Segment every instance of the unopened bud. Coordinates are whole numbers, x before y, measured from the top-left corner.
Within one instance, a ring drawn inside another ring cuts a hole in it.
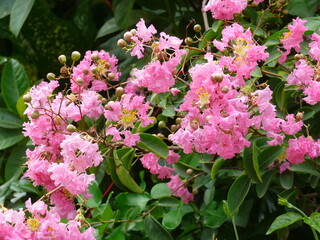
[[[193,44],[193,39],[191,37],[187,37],[187,39],[186,37],[184,41],[185,43],[185,44],[189,45]]]
[[[60,68],[60,72],[61,76],[66,77],[68,76],[69,72],[67,67],[65,66],[64,66]]]
[[[306,58],[306,56],[302,54],[295,54],[294,57],[294,59],[298,61],[299,60]]]
[[[225,86],[221,87],[221,92],[224,93],[228,93],[229,91],[229,87],[228,86]]]
[[[110,101],[109,103],[105,105],[105,109],[111,111],[112,109],[111,104],[115,102],[114,101]]]
[[[158,123],[158,127],[161,128],[166,128],[166,123],[163,121],[161,121]]]
[[[66,129],[68,130],[66,131],[72,132],[76,132],[77,130],[77,129],[74,125],[70,124],[68,125],[67,125]]]
[[[131,41],[131,37],[133,36],[131,32],[129,31],[128,31],[124,33],[123,38],[124,40],[130,42]]]
[[[127,42],[123,39],[119,39],[117,42],[117,46],[121,48],[125,47],[126,45],[127,47]]]
[[[188,175],[192,175],[193,173],[193,169],[190,168],[186,170],[186,174]]]
[[[80,52],[76,51],[73,51],[71,54],[71,59],[74,61],[78,61],[79,60],[81,56]]]
[[[58,61],[63,64],[65,64],[67,59],[66,60],[66,56],[65,55],[61,55],[58,57]]]
[[[35,111],[31,113],[31,117],[32,119],[36,119],[39,118],[40,115],[38,111]]]
[[[84,83],[84,79],[80,77],[79,76],[76,80],[76,81],[78,85],[82,85]]]
[[[196,25],[195,24],[193,28],[194,30],[194,31],[198,33],[201,32],[202,28],[201,25],[197,24]]]
[[[101,101],[102,104],[105,104],[109,101],[105,98],[102,98]]]
[[[196,188],[194,188],[193,190],[192,188],[192,193],[193,195],[197,195],[199,192],[200,191]]]
[[[91,66],[91,71],[93,74],[97,74],[99,71],[98,67],[93,66],[92,68]]]
[[[170,131],[174,131],[178,130],[179,127],[177,125],[173,124],[174,125],[171,125],[170,129],[172,130]]]
[[[192,121],[191,119],[190,126],[193,130],[197,130],[199,127],[199,122],[195,117]]]
[[[115,78],[115,74],[113,73],[108,73],[108,78],[107,76],[108,80],[113,80]]]
[[[181,124],[182,120],[181,118],[176,118],[175,122],[177,123],[175,124]]]
[[[29,94],[25,94],[23,97],[23,101],[27,103],[31,102],[31,100],[32,100],[30,95]]]
[[[304,113],[300,112],[298,112],[295,117],[296,120],[298,121],[303,120],[304,116]]]
[[[166,138],[165,137],[162,133],[158,133],[157,136],[158,137],[162,139]]]
[[[55,80],[55,74],[53,73],[48,73],[47,76],[46,76],[48,80]]]
[[[124,88],[122,87],[118,87],[117,86],[116,91],[115,93],[118,98],[120,98],[124,93]]]
[[[135,35],[137,31],[135,30],[137,29],[131,29],[130,32],[132,35],[133,37]]]
[[[92,53],[91,56],[91,60],[96,61],[98,61],[100,59],[97,53]]]
[[[224,75],[221,73],[213,73],[211,76],[211,81],[214,83],[221,83],[223,81]]]

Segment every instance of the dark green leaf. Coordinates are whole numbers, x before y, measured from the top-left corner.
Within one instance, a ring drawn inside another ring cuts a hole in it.
[[[318,0],[291,0],[287,8],[288,8],[289,12],[291,15],[295,15],[301,17],[309,17],[313,16],[317,9],[319,2]]]
[[[244,153],[243,162],[244,160],[244,166],[246,170],[247,173],[253,182],[257,183],[261,183],[262,181],[260,172],[258,159],[259,149],[256,141],[254,141],[249,148],[245,148]]]
[[[17,143],[23,139],[24,137],[21,132],[20,130],[16,130],[6,129],[0,128],[0,150],[6,149],[7,148]]]
[[[0,19],[5,17],[10,14],[12,7],[14,3],[14,0],[1,0],[0,3]]]
[[[113,3],[114,9],[115,21],[118,27],[122,29],[127,27],[128,21],[129,20],[131,11],[134,4],[135,0],[114,0]]]
[[[291,165],[290,170],[296,172],[308,173],[316,176],[320,177],[320,173],[316,170],[315,166],[310,163],[311,162],[306,161],[302,163],[297,165],[295,164]]]
[[[211,171],[211,179],[213,180],[215,177],[217,172],[225,161],[224,159],[220,158],[218,158],[218,159],[214,161]]]
[[[285,189],[291,189],[293,185],[293,182],[294,178],[293,173],[290,171],[286,171],[279,175],[281,176],[279,177],[281,186]]]
[[[117,25],[115,19],[116,18],[112,18],[110,19],[106,22],[103,25],[98,31],[96,38],[97,39],[99,38],[115,32],[120,30],[120,29]]]
[[[170,211],[164,215],[162,222],[163,226],[167,228],[168,229],[172,230],[176,228],[180,225],[182,218],[182,212],[180,208],[181,207],[179,207]]]
[[[86,203],[89,208],[95,208],[99,207],[99,206],[102,201],[102,194],[98,184],[96,181],[92,181],[91,184],[90,186],[89,184],[89,194],[94,195],[91,198],[90,197]]]
[[[22,127],[22,123],[23,123],[18,117],[8,110],[6,109],[0,109],[0,126],[1,128],[14,129],[18,129]]]
[[[17,37],[24,23],[30,12],[35,1],[36,0],[22,0],[24,1],[19,0],[15,0],[11,9],[10,22],[10,31]]]
[[[164,158],[164,159],[168,157],[168,155],[169,151],[167,146],[162,140],[157,137],[150,134],[144,133],[140,133],[140,138],[141,142],[138,143],[137,146],[145,149],[159,156],[160,157]]]
[[[115,201],[115,208],[120,210],[123,215],[131,208],[133,208],[138,212],[139,212],[143,211],[147,203],[150,199],[149,195],[145,193],[141,194],[135,193],[121,193],[117,195]]]
[[[9,109],[14,112],[17,112],[16,105],[19,98],[25,91],[29,86],[29,80],[27,75],[21,64],[16,60],[14,59],[10,59],[5,65],[2,76],[1,84],[2,94],[5,101]]]
[[[243,174],[240,176],[234,181],[229,190],[227,198],[228,207],[231,214],[232,215],[234,215],[237,211],[238,210],[249,191],[251,184],[250,178],[245,174]]]
[[[5,179],[8,180],[10,179],[16,174],[20,175],[23,171],[23,165],[26,161],[26,154],[27,146],[25,145],[19,145],[21,146],[16,146],[11,152],[8,158],[7,163],[5,169]]]
[[[269,171],[265,173],[262,177],[262,182],[261,184],[257,184],[256,187],[257,196],[260,198],[262,198],[265,194],[270,184],[271,180],[275,173],[275,171]]]
[[[291,212],[280,215],[280,216],[277,217],[271,225],[266,234],[268,235],[275,231],[276,230],[286,227],[294,223],[303,219],[303,218],[300,214]]]
[[[162,197],[164,198],[160,198],[158,202],[158,206],[169,207],[175,207],[179,206],[180,202],[179,200],[173,197]]]
[[[277,146],[269,146],[265,149],[258,155],[258,159],[260,167],[261,170],[265,169],[276,159],[282,154],[285,148],[284,146],[279,146],[279,145]]]
[[[282,54],[280,51],[276,50],[272,52],[271,52],[269,56],[265,62],[264,61],[264,65],[268,65],[272,67],[274,67],[276,64],[279,58]]]
[[[159,222],[150,215],[147,215],[145,219],[145,229],[144,227],[147,236],[151,239],[154,240],[173,240],[172,236],[169,233]]]

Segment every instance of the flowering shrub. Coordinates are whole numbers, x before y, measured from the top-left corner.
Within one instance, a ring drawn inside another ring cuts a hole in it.
[[[319,18],[302,19],[297,17],[282,31],[273,33],[268,27],[268,19],[281,16],[285,1],[210,0],[204,7],[204,11],[212,11],[213,26],[204,31],[198,23],[193,26],[195,36],[183,39],[161,32],[141,18],[134,28],[124,33],[117,45],[136,59],[145,59],[144,65],[133,66],[128,77],[120,70],[118,57],[106,51],[87,51],[82,59],[78,51],[71,52],[71,60],[64,55],[59,55],[60,74],[48,73],[46,80],[32,87],[23,97],[26,107],[24,113],[28,119],[23,125],[23,134],[31,140],[33,147],[26,150],[27,159],[22,179],[32,183],[36,192],[44,193],[38,200],[29,199],[25,202],[26,210],[0,207],[0,239],[147,239],[249,239],[262,238],[278,230],[279,239],[287,239],[289,230],[304,229],[304,236],[319,238],[318,191],[320,145],[317,132],[320,100],[319,76],[319,38],[316,22]],[[284,213],[285,209],[275,207],[279,195],[279,204],[298,211]],[[249,24],[247,18],[253,21],[250,11],[259,19],[255,25]],[[305,225],[293,224],[304,221]]]

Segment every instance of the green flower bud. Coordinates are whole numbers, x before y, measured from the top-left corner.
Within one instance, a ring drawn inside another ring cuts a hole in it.
[[[91,55],[91,59],[94,61],[98,61],[100,59],[97,53],[92,53]]]
[[[124,40],[129,42],[130,40],[131,42],[131,37],[133,36],[131,32],[128,31],[124,33],[123,38]]]
[[[66,131],[72,132],[76,132],[77,130],[77,129],[74,125],[70,124],[68,125],[67,125],[66,129],[68,130]]]
[[[46,76],[48,80],[55,80],[55,74],[53,73],[48,73],[47,76]]]
[[[30,95],[29,94],[25,94],[23,97],[24,102],[28,103],[32,101],[30,100],[32,100]]]
[[[124,93],[124,88],[120,87],[117,87],[116,89],[116,93],[115,93],[118,98],[120,98]]]
[[[36,119],[39,118],[40,115],[38,111],[35,111],[31,113],[31,117],[32,119]]]
[[[161,128],[166,128],[166,123],[163,121],[161,121],[158,123],[158,127]]]
[[[185,44],[189,45],[193,44],[193,39],[191,37],[187,37],[187,39],[186,37],[184,41],[185,43]]]
[[[63,64],[65,64],[67,60],[65,55],[61,55],[58,57],[58,61]]]
[[[193,28],[194,30],[194,31],[198,33],[201,32],[202,28],[201,25],[197,24],[196,25],[195,24]]]
[[[125,47],[126,45],[127,47],[127,42],[123,39],[119,39],[117,42],[117,46],[121,48]]]
[[[74,61],[78,61],[79,60],[81,56],[80,52],[76,51],[73,51],[71,54],[71,59]]]

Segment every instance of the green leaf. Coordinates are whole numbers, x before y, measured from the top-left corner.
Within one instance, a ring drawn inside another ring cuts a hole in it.
[[[153,216],[149,215],[145,217],[145,223],[144,227],[146,234],[150,239],[155,240],[173,240],[172,236],[169,233]]]
[[[22,128],[22,123],[23,123],[18,117],[8,110],[6,109],[0,109],[0,127],[2,128],[13,129],[17,129]]]
[[[115,18],[112,18],[110,19],[103,24],[103,25],[98,31],[96,38],[97,39],[99,38],[115,32],[120,30],[120,29],[116,23]]]
[[[234,215],[237,211],[238,210],[249,191],[251,184],[250,178],[245,174],[243,174],[237,178],[231,186],[228,193],[227,200],[229,210],[231,215]]]
[[[21,132],[20,130],[5,129],[1,128],[0,129],[0,150],[2,150],[14,145],[15,144],[22,140],[24,137]]]
[[[159,183],[155,185],[154,185],[151,190],[150,194],[153,199],[159,199],[157,198],[167,197],[171,195],[172,193],[171,189],[165,184],[167,183]]]
[[[256,70],[251,71],[250,75],[253,77],[257,78],[261,78],[263,76],[261,70],[257,65],[255,69]]]
[[[314,169],[316,169],[314,165],[307,161],[306,161],[302,163],[297,165],[295,164],[291,165],[290,170],[296,172],[308,173],[316,176],[320,177],[320,173],[319,172]]]
[[[165,116],[173,118],[174,117],[176,112],[175,113],[175,109],[173,105],[167,105],[162,112],[162,115]]]
[[[291,0],[287,7],[291,15],[295,15],[301,17],[309,17],[313,16],[317,9],[319,2],[318,0]]]
[[[169,207],[175,207],[179,206],[180,202],[179,200],[173,197],[164,197],[160,198],[158,202],[158,206]]]
[[[19,98],[25,91],[29,86],[29,80],[27,75],[21,64],[16,60],[14,59],[10,59],[5,65],[2,76],[1,84],[2,94],[5,102],[10,110],[16,113],[17,113],[16,105]]]
[[[256,187],[257,196],[260,198],[262,198],[265,194],[270,184],[271,180],[275,173],[275,171],[269,171],[265,173],[262,177],[262,182],[261,184],[257,184]]]
[[[22,27],[32,8],[35,1],[36,0],[15,0],[11,9],[10,22],[10,30],[13,34],[16,38],[17,37]]]
[[[13,177],[16,174],[20,175],[23,171],[23,165],[26,161],[26,154],[27,146],[25,145],[19,145],[21,146],[17,146],[13,149],[12,150],[8,158],[7,163],[5,169],[5,178],[7,181]]]
[[[271,225],[266,234],[268,235],[277,230],[288,226],[294,223],[303,219],[303,218],[300,214],[291,212],[280,215],[280,216],[277,217]]]
[[[244,166],[247,173],[253,182],[257,183],[261,183],[262,181],[260,172],[258,159],[259,149],[256,141],[254,141],[249,148],[245,148],[244,153],[243,162],[244,160]]]
[[[314,212],[308,217],[304,217],[304,222],[314,229],[318,232],[320,233],[320,213],[316,212]]]
[[[258,156],[259,166],[260,164],[260,169],[262,170],[266,168],[276,159],[282,154],[285,148],[284,146],[268,146],[268,147],[260,152]]]
[[[282,54],[280,51],[276,50],[272,52],[271,52],[269,56],[264,63],[264,65],[267,65],[273,67],[275,66],[279,58]]]
[[[90,197],[86,203],[86,205],[90,208],[98,208],[102,201],[102,194],[98,184],[96,181],[92,181],[88,188],[89,190],[89,194],[94,195],[91,198]]]
[[[134,192],[138,193],[142,193],[143,191],[140,187],[131,176],[128,170],[122,165],[116,167],[116,172],[118,176],[121,183],[131,191]]]
[[[5,17],[10,14],[14,1],[12,0],[1,0],[0,3],[0,19]]]
[[[217,202],[212,202],[207,206],[206,206],[202,209],[201,213],[204,217],[204,221],[203,223],[211,228],[218,228],[227,220],[227,216],[223,208],[223,204],[221,201],[218,205]]]
[[[217,172],[225,161],[224,159],[220,158],[218,158],[218,159],[214,161],[211,171],[211,179],[213,180],[215,177]]]
[[[115,21],[118,27],[119,27],[122,29],[128,27],[128,25],[127,25],[130,18],[130,14],[135,1],[136,0],[115,0],[114,2],[113,0],[114,11]]]
[[[294,177],[292,172],[290,171],[286,171],[279,175],[281,176],[279,177],[281,186],[285,189],[291,189],[293,185]]]
[[[162,140],[157,137],[150,134],[144,133],[140,133],[140,138],[141,142],[138,143],[137,146],[147,150],[157,155],[162,158],[166,159],[168,156],[169,151],[167,146]]]
[[[177,208],[172,210],[165,214],[162,221],[163,226],[170,230],[172,230],[176,228],[180,225],[182,218],[183,215],[180,207]]]
[[[116,209],[120,210],[122,215],[126,215],[125,214],[130,208],[134,208],[136,212],[140,213],[141,212],[143,211],[147,203],[150,199],[149,195],[145,193],[141,194],[135,193],[121,193],[117,195],[115,199],[115,209]]]

